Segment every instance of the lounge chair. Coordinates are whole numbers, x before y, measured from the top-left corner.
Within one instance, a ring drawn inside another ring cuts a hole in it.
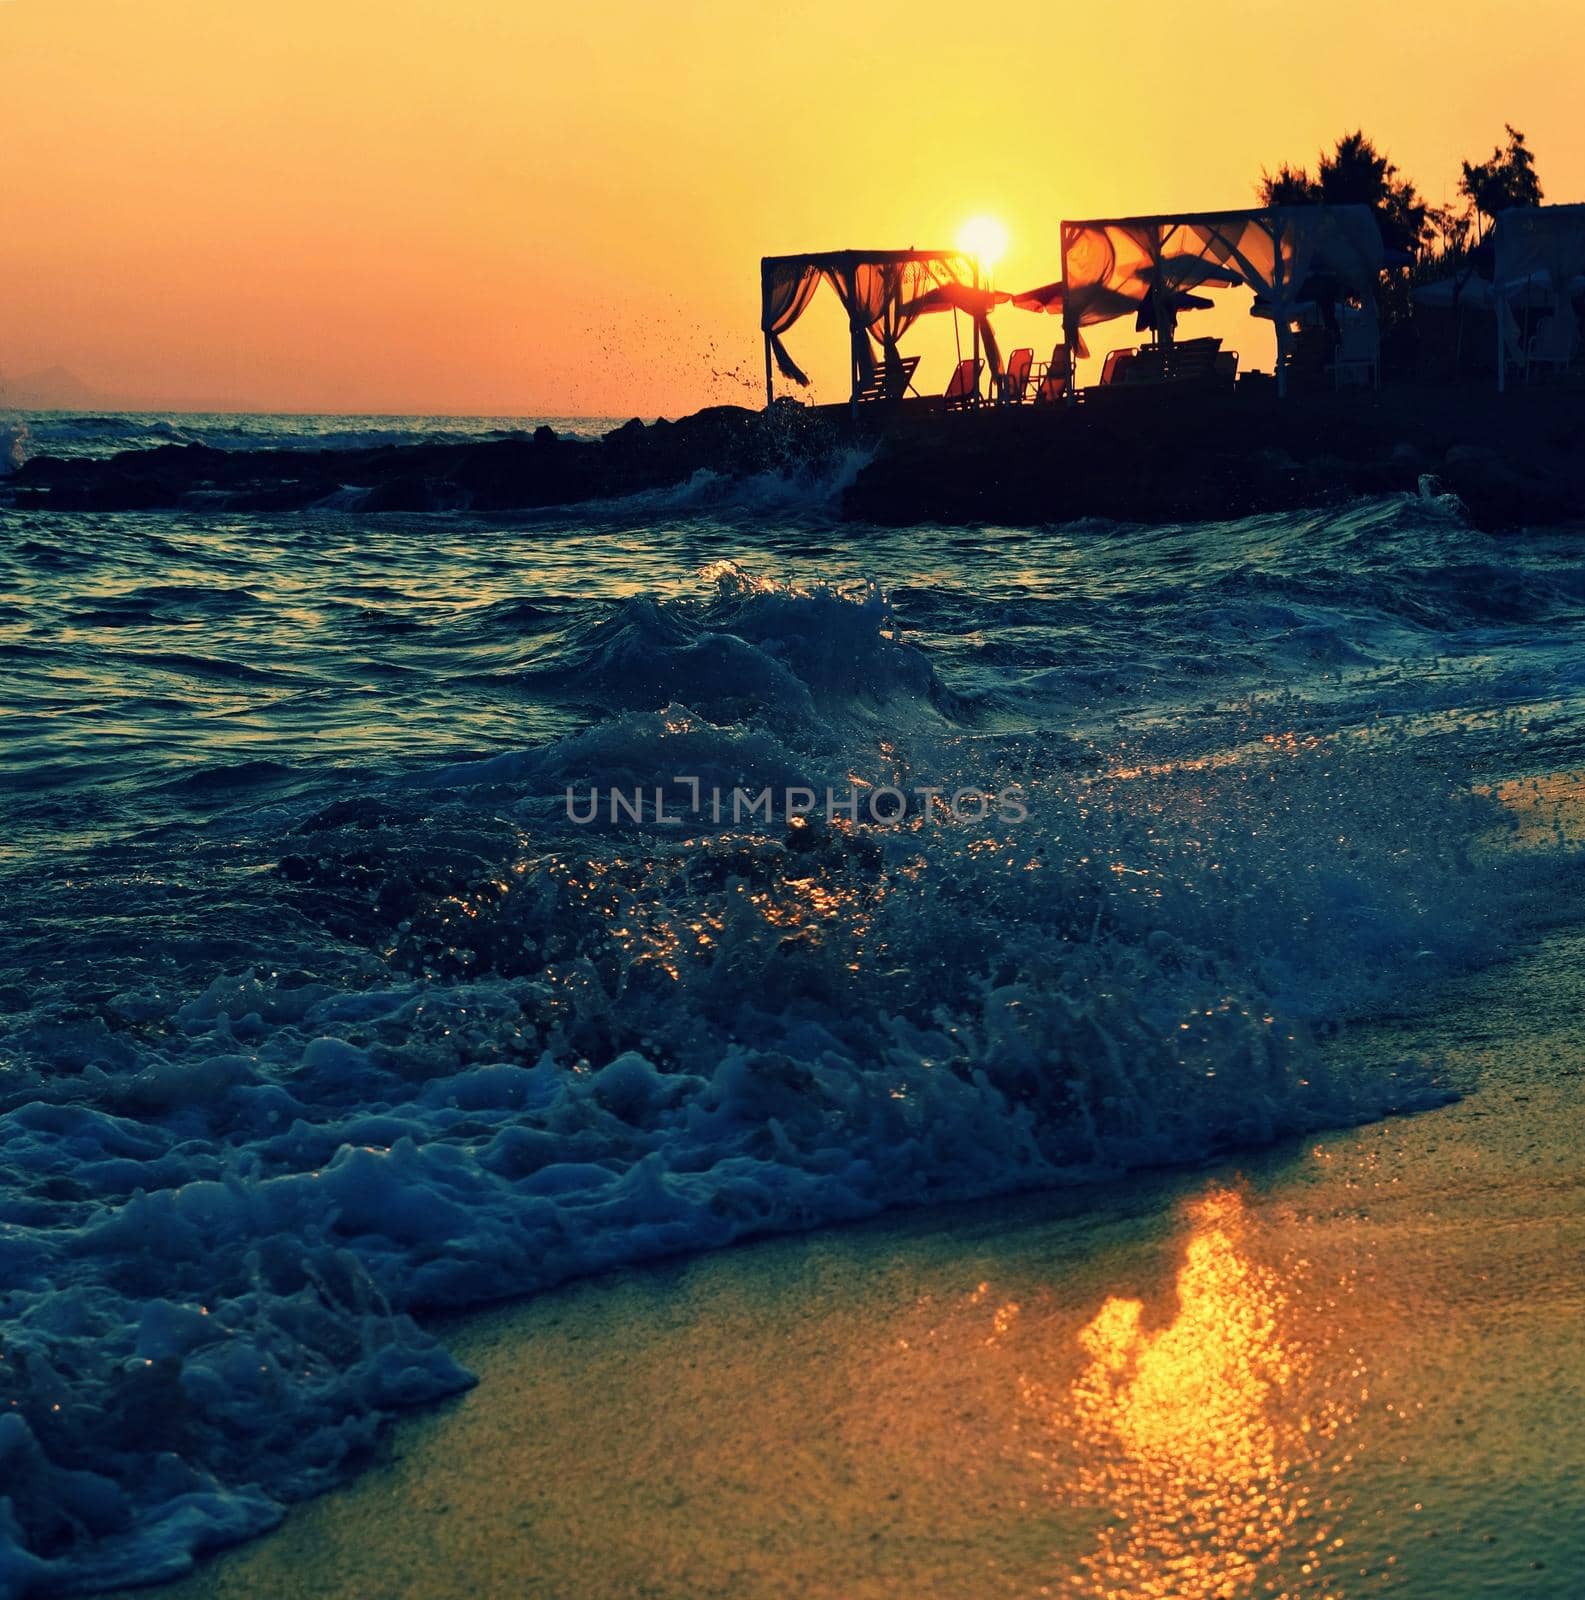
[[[1372,387],[1380,386],[1380,341],[1379,324],[1374,316],[1364,317],[1344,316],[1339,323],[1339,340],[1331,365],[1335,387],[1341,388],[1345,382],[1369,382]]]
[[[1100,387],[1111,387],[1118,386],[1125,382],[1128,370],[1137,359],[1139,352],[1133,349],[1121,348],[1109,352],[1105,359],[1099,381]]]
[[[998,383],[998,398],[1001,403],[1022,404],[1029,388],[1034,352],[1031,347],[1021,347],[1011,352],[1005,370]]]
[[[1217,338],[1200,338],[1150,346],[1133,351],[1115,351],[1109,358],[1101,380],[1103,385],[1133,388],[1192,383],[1202,385],[1219,379],[1217,363],[1221,341]]]
[[[854,400],[860,403],[901,400],[912,385],[912,381],[920,359],[917,354],[878,364],[867,381],[854,394]]]
[[[1529,343],[1526,353],[1528,367],[1547,365],[1564,369],[1573,361],[1577,345],[1577,324],[1572,308],[1566,300],[1562,300],[1555,311],[1543,317]]]
[[[1113,381],[1117,385],[1131,388],[1160,385],[1168,380],[1168,352],[1170,347],[1151,345],[1142,347],[1133,352],[1131,358],[1119,363]]]
[[[1066,394],[1070,386],[1072,371],[1071,353],[1065,341],[1059,341],[1054,347],[1051,359],[1038,378],[1033,399],[1037,404],[1057,402]]]
[[[980,404],[979,377],[984,363],[969,357],[959,361],[944,393],[944,404],[947,409],[976,407]]]

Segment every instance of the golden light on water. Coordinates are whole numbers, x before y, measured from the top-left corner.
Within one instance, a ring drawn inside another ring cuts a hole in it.
[[[1217,1187],[1188,1207],[1190,1232],[1176,1281],[1177,1311],[1163,1327],[1150,1329],[1142,1301],[1109,1296],[1078,1336],[1087,1362],[1064,1398],[1029,1392],[1077,1457],[1077,1473],[1069,1465],[1061,1491],[1103,1508],[1107,1518],[1065,1592],[1118,1600],[1221,1600],[1242,1594],[1329,1594],[1311,1585],[1321,1551],[1335,1548],[1335,1508],[1319,1487],[1318,1455],[1354,1414],[1349,1400],[1305,1384],[1314,1364],[1312,1348],[1292,1331],[1293,1314],[1279,1275],[1245,1250],[1246,1202],[1238,1191]]]

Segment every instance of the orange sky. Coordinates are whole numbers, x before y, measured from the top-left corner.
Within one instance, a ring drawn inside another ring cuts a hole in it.
[[[7,132],[0,254],[0,380],[61,363],[105,395],[262,409],[579,414],[676,413],[713,400],[762,399],[757,264],[760,254],[855,245],[951,245],[966,215],[993,212],[1012,236],[997,284],[1017,289],[1057,277],[1060,217],[1247,205],[1261,164],[1311,159],[1318,145],[1361,123],[1436,202],[1452,196],[1460,155],[1485,155],[1509,119],[1529,134],[1549,200],[1585,199],[1585,140],[1579,129],[1585,10],[1576,0],[1401,0],[1282,7],[1246,0],[1065,10],[1047,0],[853,5],[850,0],[578,0],[554,7],[537,0],[0,0],[0,98]],[[840,397],[846,351],[840,312],[825,294],[787,341],[828,399]],[[1225,331],[1256,361],[1260,329],[1233,312],[1203,314],[1198,330]],[[999,318],[1003,346],[1051,343],[1056,319]],[[937,318],[921,385],[944,383],[950,322]]]

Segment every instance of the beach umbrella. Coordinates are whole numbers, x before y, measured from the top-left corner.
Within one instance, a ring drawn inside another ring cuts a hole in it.
[[[1065,286],[1060,280],[1012,296],[1012,304],[1018,309],[1039,313],[1062,315],[1065,303]]]
[[[1026,311],[1061,316],[1065,308],[1064,283],[1058,281],[1011,296],[1014,308]],[[1087,358],[1090,354],[1080,330],[1076,330],[1074,352],[1077,357]]]
[[[1000,374],[1002,370],[1000,352],[989,322],[991,309],[1012,299],[1010,294],[949,280],[901,306],[902,314],[910,318],[933,313],[962,311],[970,316],[976,327],[992,374]]]
[[[1293,321],[1319,312],[1320,308],[1315,300],[1297,300],[1284,303],[1280,316],[1277,306],[1263,298],[1257,296],[1248,313],[1253,317],[1274,321]]]
[[[1178,313],[1188,310],[1213,308],[1215,302],[1208,298],[1179,291],[1172,291],[1162,294],[1152,295],[1139,303],[1135,324],[1136,332],[1158,331],[1158,314],[1164,314],[1163,331],[1169,332],[1174,328]]]
[[[910,317],[944,311],[962,311],[976,319],[985,318],[995,306],[1008,302],[1012,298],[1009,294],[952,281],[938,286],[910,301],[904,303],[901,309],[903,315]]]
[[[1169,290],[1182,291],[1198,287],[1238,286],[1246,281],[1237,271],[1205,258],[1189,256],[1179,256],[1164,259],[1159,266],[1152,263],[1140,268],[1133,276],[1153,290],[1159,285]]]
[[[1236,286],[1244,281],[1238,273],[1214,261],[1194,256],[1176,256],[1143,266],[1134,273],[1134,280],[1144,286],[1146,292],[1138,307],[1135,326],[1137,332],[1156,332],[1170,340],[1180,311],[1211,308],[1215,302],[1188,292],[1193,287]]]

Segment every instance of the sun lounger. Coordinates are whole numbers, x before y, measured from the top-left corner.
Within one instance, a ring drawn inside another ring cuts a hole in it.
[[[1103,387],[1123,387],[1131,389],[1172,384],[1204,384],[1221,381],[1226,369],[1218,364],[1221,340],[1215,338],[1201,338],[1145,347],[1136,350],[1117,350],[1108,355],[1100,380]]]
[[[1335,386],[1340,388],[1347,382],[1369,382],[1372,387],[1380,387],[1380,345],[1379,324],[1374,317],[1347,317],[1340,319],[1338,345],[1330,366],[1333,373]]]
[[[1001,403],[1020,404],[1024,402],[1029,386],[1034,353],[1031,347],[1021,347],[1012,351],[998,385],[998,398]]]
[[[1105,359],[1099,381],[1101,387],[1111,387],[1118,386],[1127,381],[1127,374],[1140,352],[1124,348],[1110,351]]]
[[[1066,341],[1058,341],[1054,347],[1051,359],[1042,369],[1037,369],[1035,377],[1034,401],[1038,404],[1051,403],[1060,399],[1069,391],[1072,375],[1072,357]]]
[[[1555,311],[1543,317],[1529,343],[1527,351],[1527,364],[1531,367],[1544,365],[1565,368],[1572,362],[1577,348],[1577,323],[1571,306],[1563,299]]]
[[[1221,343],[1219,338],[1205,337],[1180,341],[1161,347],[1163,381],[1171,383],[1206,383],[1218,378],[1217,362]]]
[[[914,374],[920,359],[916,354],[877,365],[869,380],[856,391],[853,398],[860,403],[900,400],[911,387]]]
[[[974,407],[980,405],[979,376],[984,363],[969,357],[959,361],[944,393],[944,403],[947,409]]]

